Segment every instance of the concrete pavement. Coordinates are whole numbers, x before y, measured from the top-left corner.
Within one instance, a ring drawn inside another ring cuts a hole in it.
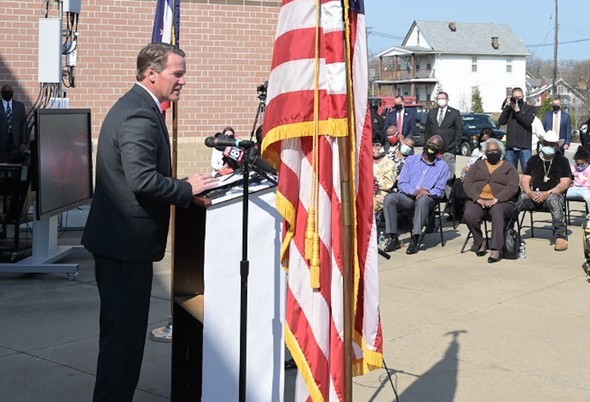
[[[443,401],[590,401],[590,284],[582,266],[584,262],[580,226],[584,214],[574,211],[568,251],[556,253],[549,244],[550,231],[537,228],[533,239],[528,229],[523,232],[527,245],[527,258],[490,264],[471,252],[459,253],[467,232],[464,224],[454,230],[449,222],[445,224],[446,247],[440,247],[438,233],[425,235],[425,248],[415,255],[407,256],[404,249],[393,252],[390,260],[380,259],[381,305],[386,365],[402,402]],[[0,274],[0,402],[71,402],[90,401],[93,389],[98,339],[98,295],[94,278],[93,259],[89,254],[68,256],[68,261],[80,263],[80,273],[75,281],[68,281],[64,274]],[[148,341],[135,402],[169,401],[171,344]],[[163,261],[156,264],[150,316],[150,329],[165,325],[170,311],[170,274],[168,253]],[[353,380],[354,401],[394,401],[394,395],[385,370],[378,370]],[[286,401],[292,401],[294,369],[286,372]],[[60,238],[60,244],[79,244],[80,232],[71,231]]]

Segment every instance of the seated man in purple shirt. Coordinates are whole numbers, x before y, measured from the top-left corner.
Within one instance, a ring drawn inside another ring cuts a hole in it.
[[[443,139],[438,135],[433,135],[426,143],[422,154],[408,156],[398,181],[398,192],[388,194],[384,199],[383,208],[385,219],[385,242],[382,246],[386,252],[391,252],[401,247],[401,243],[398,237],[398,211],[413,210],[413,226],[410,244],[406,250],[406,254],[414,254],[418,252],[420,234],[436,204],[436,199],[444,196],[445,186],[450,176],[450,170],[447,164],[438,156],[443,146]]]

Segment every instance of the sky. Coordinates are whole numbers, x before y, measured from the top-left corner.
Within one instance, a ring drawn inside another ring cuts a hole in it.
[[[499,0],[493,1],[471,0],[424,0],[420,1],[396,0],[365,0],[366,24],[369,30],[368,43],[370,52],[377,53],[390,47],[400,45],[414,20],[470,22],[508,24],[534,57],[547,60],[554,60],[555,7],[556,1],[558,2],[558,60],[590,60],[590,4],[587,0]]]

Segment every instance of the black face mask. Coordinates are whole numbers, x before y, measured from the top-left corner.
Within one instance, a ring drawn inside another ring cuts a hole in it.
[[[399,104],[395,104],[397,105],[394,105],[395,110],[399,112],[400,111],[403,109],[403,105]]]
[[[554,104],[552,108],[554,112],[556,112],[560,110],[560,106],[555,105]]]
[[[2,90],[1,93],[2,99],[6,101],[10,101],[12,99],[13,95],[13,91],[7,90]]]
[[[431,144],[426,144],[424,147],[424,152],[428,157],[432,159],[437,155],[439,154],[440,150],[439,148]]]
[[[518,99],[518,102],[517,100],[519,108],[522,108],[524,104],[524,103],[523,99]]]
[[[497,164],[500,160],[501,158],[501,154],[502,153],[493,151],[491,152],[486,152],[486,157],[489,163],[493,165]]]

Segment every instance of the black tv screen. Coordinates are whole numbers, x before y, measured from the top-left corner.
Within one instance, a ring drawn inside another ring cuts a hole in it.
[[[91,114],[90,109],[37,109],[35,117],[36,171],[37,178],[36,193],[36,209],[37,219],[45,219],[89,202],[93,196],[92,167]]]

